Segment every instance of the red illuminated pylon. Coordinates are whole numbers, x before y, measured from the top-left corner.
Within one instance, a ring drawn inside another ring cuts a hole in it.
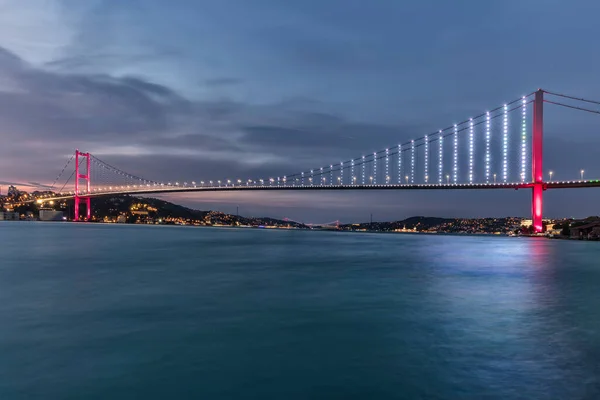
[[[89,221],[91,217],[91,198],[88,196],[91,192],[90,165],[90,153],[83,153],[76,149],[75,158],[75,173],[76,177],[75,182],[75,194],[74,198],[75,206],[74,221],[79,221],[79,208],[81,203],[85,201],[87,210],[85,221]],[[80,158],[85,158],[86,168],[85,174],[80,173]],[[85,189],[80,191],[80,180],[84,180],[85,184]]]
[[[543,105],[544,101],[543,96],[543,90],[539,89],[535,94],[533,113],[532,163],[533,192],[532,195],[532,222],[536,233],[543,232],[543,192],[545,189],[545,185],[543,181]]]

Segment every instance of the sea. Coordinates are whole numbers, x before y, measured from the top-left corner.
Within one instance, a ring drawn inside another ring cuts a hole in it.
[[[600,243],[529,238],[358,233],[320,231],[26,222],[0,222],[0,399],[530,399],[600,399]]]

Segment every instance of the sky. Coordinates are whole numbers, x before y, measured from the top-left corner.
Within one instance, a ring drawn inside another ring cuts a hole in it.
[[[463,1],[327,0],[142,0],[114,1],[91,0],[0,0],[0,186],[51,184],[76,147],[131,173],[158,181],[269,177],[292,173],[348,159],[419,137],[541,88],[593,99],[600,99],[600,52],[595,50],[600,32],[600,2],[593,0]],[[526,216],[530,213],[530,192],[501,191],[387,192],[295,192],[184,194],[168,195],[165,199],[195,208],[234,212],[238,205],[241,215],[287,217],[306,222],[346,221],[391,220],[417,215],[449,217]],[[600,116],[547,107],[545,114],[545,165],[560,179],[576,179],[581,168],[590,177],[600,177],[599,144]],[[546,191],[545,213],[548,217],[600,215],[600,189]]]

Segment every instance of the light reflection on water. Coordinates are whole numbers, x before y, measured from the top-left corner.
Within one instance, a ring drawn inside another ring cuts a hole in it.
[[[600,268],[598,243],[509,238],[366,234],[319,232],[22,223],[0,225],[3,253],[0,275],[0,398],[218,398],[374,398],[561,399],[600,398]]]

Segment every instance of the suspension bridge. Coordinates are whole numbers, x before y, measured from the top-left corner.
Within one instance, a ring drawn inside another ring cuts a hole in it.
[[[42,203],[51,200],[73,199],[75,203],[74,220],[89,220],[92,216],[91,199],[95,197],[128,194],[152,194],[186,192],[270,191],[365,190],[466,190],[489,189],[531,189],[532,195],[531,205],[533,225],[537,233],[543,231],[543,194],[547,189],[600,187],[600,180],[584,179],[584,170],[578,180],[562,181],[553,180],[551,172],[548,181],[544,180],[543,159],[544,129],[544,105],[548,104],[600,115],[600,111],[589,106],[600,106],[600,102],[552,92],[540,89],[527,95],[435,132],[378,151],[366,153],[354,158],[286,175],[247,179],[219,178],[185,182],[161,182],[147,179],[128,173],[101,160],[90,153],[77,150],[53,183],[52,189],[73,163],[75,168],[59,192],[45,195],[34,200]],[[63,189],[74,180],[74,188],[70,192]],[[85,216],[79,215],[82,203],[85,207]]]

